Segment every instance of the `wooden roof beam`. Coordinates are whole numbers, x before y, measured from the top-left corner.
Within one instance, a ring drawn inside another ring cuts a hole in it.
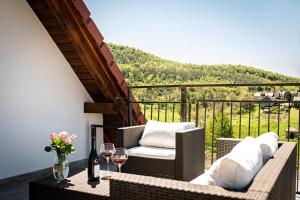
[[[116,113],[118,112],[118,108],[116,104],[114,103],[86,103],[88,102],[84,103],[84,113],[94,113],[111,114]]]

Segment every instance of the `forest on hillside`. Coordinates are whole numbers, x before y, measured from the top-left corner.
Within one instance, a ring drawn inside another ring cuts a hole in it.
[[[129,85],[145,85],[168,84],[182,84],[187,83],[191,84],[206,83],[269,83],[271,82],[286,83],[300,82],[300,79],[283,75],[278,73],[267,71],[252,67],[241,65],[208,65],[186,64],[164,59],[154,55],[135,48],[109,43],[108,45],[126,80]],[[257,91],[266,91],[283,90],[294,91],[300,89],[295,87],[260,87],[238,88],[229,88],[203,88],[199,89],[191,88],[189,91],[189,99],[192,101],[196,99],[201,99],[224,98],[228,99],[247,98]],[[174,100],[179,98],[179,91],[175,91],[172,89],[156,89],[150,90],[140,89],[133,92],[139,100],[149,100],[153,97],[163,100]]]

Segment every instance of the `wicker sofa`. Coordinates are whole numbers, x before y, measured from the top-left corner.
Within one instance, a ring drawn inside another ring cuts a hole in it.
[[[122,172],[143,175],[167,178],[172,179],[190,181],[204,172],[205,160],[205,133],[204,129],[196,128],[188,129],[188,130],[176,133],[176,149],[175,160],[168,160],[130,156],[126,163],[122,167]],[[118,134],[117,141],[118,145],[127,148],[131,148],[139,146],[139,141],[144,131],[145,125],[136,126],[121,128],[118,129]]]
[[[173,200],[186,199],[245,199],[260,200],[264,199],[275,200],[288,200],[295,199],[296,179],[296,143],[291,142],[289,143],[279,143],[279,148],[274,155],[274,157],[268,161],[258,173],[251,184],[246,191],[240,192],[227,190],[221,187],[215,186],[206,186],[198,185],[187,182],[151,177],[136,175],[126,174],[113,178],[110,183],[110,194],[113,199],[129,199],[133,200],[148,199]],[[217,157],[220,157],[228,153],[240,140],[230,139],[218,139],[217,144]]]

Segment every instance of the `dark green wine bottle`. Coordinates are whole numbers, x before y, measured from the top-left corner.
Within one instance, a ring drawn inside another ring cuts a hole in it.
[[[88,162],[88,180],[91,181],[95,181],[99,180],[100,174],[100,162],[99,157],[97,153],[96,146],[96,131],[92,131],[92,147],[89,155]]]

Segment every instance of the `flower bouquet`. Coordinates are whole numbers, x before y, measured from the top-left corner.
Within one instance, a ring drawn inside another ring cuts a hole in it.
[[[50,135],[51,145],[45,147],[45,151],[47,152],[56,151],[56,156],[55,163],[53,167],[53,174],[56,180],[60,182],[61,181],[67,178],[69,171],[69,164],[67,159],[67,155],[75,152],[75,147],[71,143],[77,139],[77,135],[75,134],[69,135],[67,132],[63,131],[58,134],[56,133],[51,133]]]

